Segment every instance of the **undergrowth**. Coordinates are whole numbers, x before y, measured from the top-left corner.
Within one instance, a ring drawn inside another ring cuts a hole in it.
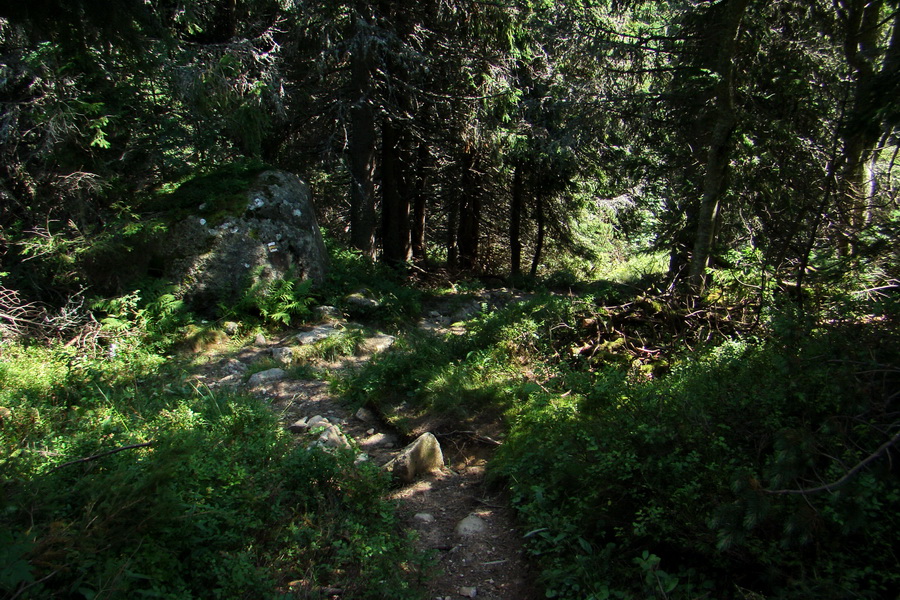
[[[311,451],[293,444],[264,405],[252,397],[215,393],[184,384],[171,362],[124,345],[116,358],[85,355],[64,346],[43,347],[4,344],[0,372],[0,598],[236,598],[317,597],[326,589],[340,589],[347,598],[416,598],[418,574],[424,558],[412,554],[410,542],[401,534],[390,505],[382,500],[388,483],[382,473],[365,464],[354,466],[352,455]]]

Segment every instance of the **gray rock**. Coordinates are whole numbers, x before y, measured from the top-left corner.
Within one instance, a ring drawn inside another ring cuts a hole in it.
[[[330,421],[326,418],[320,415],[316,415],[308,419],[307,423],[307,427],[310,429],[321,426],[326,426],[330,425]]]
[[[233,336],[237,334],[240,328],[240,324],[232,321],[226,321],[223,325],[223,329],[226,334],[230,336]]]
[[[257,346],[265,346],[267,345],[267,341],[264,335],[260,333],[255,336],[254,344]]]
[[[402,450],[398,456],[386,464],[384,468],[400,480],[407,483],[414,481],[417,477],[441,469],[444,463],[440,444],[432,433],[424,433],[412,443]]]
[[[255,387],[259,385],[281,380],[286,377],[286,372],[279,368],[273,368],[267,370],[255,373],[249,378],[248,385],[250,387]]]
[[[323,280],[328,268],[327,252],[316,220],[309,187],[295,175],[282,171],[268,171],[261,174],[242,194],[246,200],[220,223],[206,222],[204,217],[189,217],[181,220],[156,250],[155,261],[166,265],[165,278],[179,282],[178,295],[196,307],[201,308],[237,302],[249,287],[258,283],[278,279],[290,273],[302,279]]]
[[[344,301],[348,308],[353,312],[364,312],[374,310],[380,308],[380,303],[376,300],[366,297],[363,292],[356,292],[346,297]]]
[[[380,334],[373,337],[365,339],[360,346],[360,351],[365,354],[373,354],[385,351],[392,346],[396,339],[395,337],[385,334]]]
[[[295,433],[302,433],[307,431],[308,427],[307,418],[303,417],[293,423],[287,427],[288,431]]]
[[[470,514],[459,522],[456,527],[455,530],[458,535],[462,537],[468,537],[482,533],[488,528],[486,522],[475,514]]]
[[[248,370],[248,366],[244,363],[237,359],[233,358],[230,358],[222,363],[222,368],[226,373],[231,374],[237,374],[239,375],[244,373]]]
[[[460,587],[458,591],[461,596],[469,598],[475,598],[477,595],[477,588],[473,587]]]
[[[435,517],[429,513],[418,513],[414,515],[414,520],[424,523],[432,523],[435,521]]]
[[[341,316],[340,312],[336,307],[332,306],[324,305],[314,307],[313,311],[316,316],[321,319],[337,319]]]
[[[303,345],[312,344],[316,342],[327,338],[337,333],[337,330],[334,325],[326,324],[314,327],[310,330],[299,333],[294,338],[299,344]]]
[[[288,347],[276,347],[271,350],[272,355],[274,359],[278,362],[282,364],[288,365],[292,363],[294,359],[294,353],[292,349]]]
[[[321,433],[318,438],[317,443],[322,446],[333,448],[350,448],[350,444],[337,426],[333,425],[329,425]]]

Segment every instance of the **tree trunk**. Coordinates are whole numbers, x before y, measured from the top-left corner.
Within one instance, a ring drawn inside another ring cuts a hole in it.
[[[522,246],[520,236],[522,212],[524,201],[522,166],[521,162],[516,161],[514,168],[510,214],[509,231],[511,270],[511,276],[516,277],[521,276],[521,260]]]
[[[537,226],[537,236],[533,258],[530,271],[531,277],[536,277],[543,249],[545,238],[545,217],[543,203],[543,198],[537,198],[535,213],[535,218]]]
[[[413,259],[417,262],[423,262],[427,260],[425,240],[426,226],[426,208],[427,166],[429,155],[429,147],[422,141],[419,147],[416,165],[414,193],[412,201],[412,209],[413,213],[411,242]]]
[[[376,136],[375,113],[371,96],[372,58],[369,40],[364,38],[365,34],[360,22],[357,27],[356,39],[351,54],[351,85],[353,89],[353,105],[350,110],[350,132],[348,154],[351,179],[350,202],[350,245],[360,251],[364,255],[374,259],[376,222],[374,177],[376,156]]]
[[[382,261],[393,264],[408,262],[411,257],[410,218],[410,204],[404,177],[401,157],[402,149],[400,132],[394,121],[389,117],[385,117],[382,127],[381,192],[382,200]]]
[[[478,258],[481,214],[481,195],[477,183],[477,177],[473,169],[475,162],[475,151],[467,148],[463,156],[463,169],[461,187],[461,201],[459,209],[459,224],[457,236],[458,252],[458,266],[464,270],[473,270],[477,267]]]
[[[879,44],[883,31],[882,24],[883,0],[848,0],[844,5],[847,17],[844,45],[845,58],[853,71],[853,99],[847,122],[843,128],[843,149],[840,161],[839,182],[839,249],[847,255],[856,251],[857,234],[865,227],[870,203],[871,184],[866,170],[874,156],[874,150],[882,134],[881,120],[877,113],[892,101],[893,96],[883,85],[882,78],[891,76],[894,72],[900,50],[900,34],[897,30],[900,13],[895,13],[893,20],[893,31],[879,72],[874,62],[880,54]]]
[[[708,148],[703,190],[697,218],[697,226],[690,271],[691,282],[699,291],[705,286],[706,272],[715,236],[715,223],[725,186],[727,169],[730,158],[730,141],[736,122],[734,106],[734,59],[738,34],[749,0],[729,0],[717,30],[718,52],[715,71],[719,78],[715,88],[715,119]]]

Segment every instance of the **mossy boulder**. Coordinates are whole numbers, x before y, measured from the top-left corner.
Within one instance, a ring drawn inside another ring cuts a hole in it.
[[[317,281],[324,280],[328,267],[328,257],[316,219],[309,187],[295,175],[282,171],[271,170],[260,173],[242,192],[231,191],[228,202],[218,204],[218,208],[230,207],[230,211],[217,210],[215,220],[203,216],[206,206],[174,223],[160,252],[163,259],[165,278],[177,283],[179,296],[187,301],[197,310],[211,309],[221,304],[229,305],[240,300],[245,291],[261,279],[270,280],[290,276]],[[236,193],[240,194],[241,202],[233,200]]]

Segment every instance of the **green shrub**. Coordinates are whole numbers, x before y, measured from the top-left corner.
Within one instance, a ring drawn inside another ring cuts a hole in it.
[[[205,394],[179,382],[182,375],[169,366],[126,351],[115,358],[79,356],[72,348],[23,348],[6,345],[0,366],[0,474],[0,597],[171,598],[276,598],[288,593],[315,596],[321,588],[340,587],[348,598],[419,598],[416,578],[425,557],[415,556],[384,497],[388,486],[386,475],[367,465],[355,466],[352,452],[331,454],[295,445],[266,406],[250,396]]]
[[[866,365],[891,364],[896,358],[897,340],[876,328],[858,325],[802,336],[786,346],[781,340],[730,342],[693,354],[664,379],[638,380],[616,370],[560,379],[571,389],[567,397],[541,392],[532,394],[501,451],[495,473],[510,483],[514,503],[530,531],[530,551],[540,559],[549,598],[732,597],[739,586],[773,598],[883,598],[900,583],[893,546],[900,503],[900,487],[888,460],[877,461],[839,488],[803,494],[773,493],[788,489],[815,488],[837,480],[886,441],[883,424],[889,387],[871,385],[897,374],[866,375]]]

